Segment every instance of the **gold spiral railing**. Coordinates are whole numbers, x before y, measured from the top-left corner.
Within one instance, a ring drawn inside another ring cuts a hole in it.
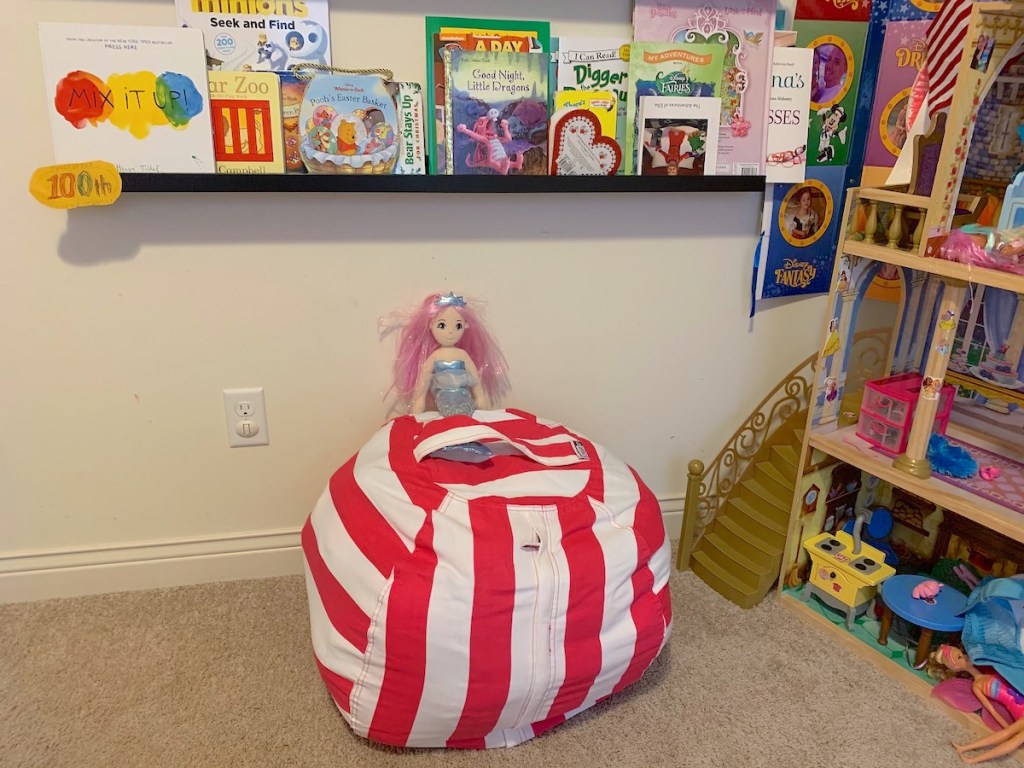
[[[706,469],[702,461],[694,460],[688,466],[688,478],[682,531],[676,567],[682,570],[688,567],[693,548],[728,499],[733,489],[764,446],[781,426],[808,407],[814,384],[814,370],[817,353],[807,358],[794,369],[763,399]]]

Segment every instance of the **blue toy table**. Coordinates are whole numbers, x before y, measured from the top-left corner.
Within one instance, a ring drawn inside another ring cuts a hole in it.
[[[878,640],[879,644],[886,645],[894,613],[914,625],[922,628],[913,665],[921,666],[931,649],[933,631],[957,633],[963,630],[964,620],[960,614],[966,606],[966,596],[945,583],[932,603],[922,599],[915,599],[912,595],[914,588],[926,581],[933,580],[928,577],[904,574],[891,577],[881,584],[880,592],[883,603],[883,612]]]

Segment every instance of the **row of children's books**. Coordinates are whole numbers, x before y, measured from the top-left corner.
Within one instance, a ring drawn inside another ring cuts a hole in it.
[[[423,87],[378,74],[331,70],[327,1],[273,4],[225,3],[208,0],[176,0],[180,27],[125,27],[102,25],[40,24],[40,34],[57,162],[107,159],[124,172],[542,174],[757,175],[764,171],[775,0],[742,0],[717,8],[701,0],[635,1],[633,39],[552,37],[549,22],[426,17],[427,70]]]

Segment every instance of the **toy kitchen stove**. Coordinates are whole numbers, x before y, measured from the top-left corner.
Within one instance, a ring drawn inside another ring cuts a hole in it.
[[[811,559],[810,577],[802,592],[801,599],[806,601],[812,593],[827,605],[845,613],[847,629],[852,629],[855,617],[866,610],[875,596],[880,583],[895,574],[895,570],[884,563],[884,553],[868,544],[856,542],[853,537],[842,531],[823,533],[802,542]]]

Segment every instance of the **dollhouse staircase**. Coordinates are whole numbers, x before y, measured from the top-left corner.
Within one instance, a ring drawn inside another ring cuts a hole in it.
[[[781,399],[769,397],[748,420],[707,471],[699,461],[691,462],[683,531],[680,544],[678,568],[690,567],[706,583],[722,596],[743,608],[753,607],[765,597],[778,578],[784,553],[807,416],[807,405],[814,360],[812,356],[775,390],[785,392]],[[693,530],[698,518],[707,518],[699,540]],[[744,451],[743,446],[756,444],[752,451]]]

